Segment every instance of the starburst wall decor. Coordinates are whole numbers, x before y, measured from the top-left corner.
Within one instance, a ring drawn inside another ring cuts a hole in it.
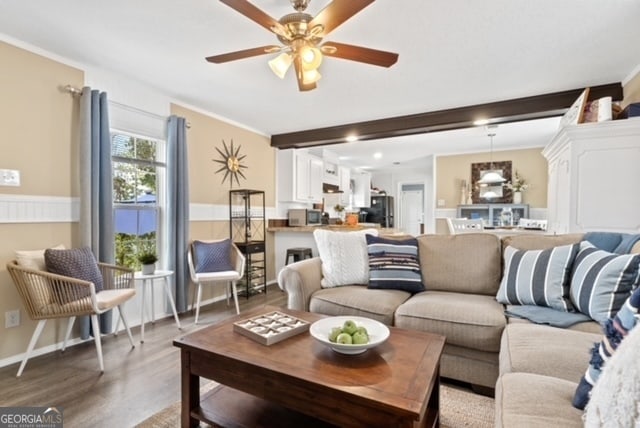
[[[245,155],[240,155],[241,146],[239,144],[236,150],[234,147],[233,138],[230,143],[230,147],[227,146],[224,140],[222,140],[223,144],[224,152],[216,147],[216,151],[220,154],[221,159],[211,159],[215,162],[222,164],[223,166],[214,173],[220,173],[224,171],[224,175],[221,184],[224,184],[225,180],[229,177],[230,186],[232,189],[234,178],[238,185],[240,185],[239,176],[246,180],[246,176],[243,174],[242,169],[248,169],[248,167],[240,162],[247,156]]]

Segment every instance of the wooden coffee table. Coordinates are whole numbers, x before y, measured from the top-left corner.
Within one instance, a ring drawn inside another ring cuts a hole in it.
[[[174,341],[174,345],[181,348],[182,384],[182,427],[196,427],[200,421],[226,428],[287,427],[439,427],[439,363],[445,340],[443,336],[391,327],[391,335],[386,342],[359,355],[338,354],[314,339],[306,332],[269,346],[262,345],[233,331],[234,322],[277,310],[311,322],[321,319],[322,315],[266,306],[232,318],[224,322],[194,332]],[[200,376],[222,384],[200,398],[199,387]]]

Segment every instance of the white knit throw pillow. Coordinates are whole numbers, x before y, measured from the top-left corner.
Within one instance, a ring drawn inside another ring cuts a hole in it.
[[[584,416],[586,428],[640,428],[640,327],[636,326],[621,343],[613,355],[607,362],[592,391]]]
[[[367,284],[369,280],[368,255],[365,234],[378,235],[377,229],[364,229],[359,231],[343,232],[315,229],[314,236],[319,255],[322,261],[322,268],[323,278],[321,282],[322,287],[334,287],[343,285],[362,284]]]

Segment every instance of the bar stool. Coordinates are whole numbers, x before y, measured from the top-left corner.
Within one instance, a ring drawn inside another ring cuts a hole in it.
[[[312,252],[311,248],[301,247],[297,247],[295,248],[289,248],[286,252],[285,265],[289,264],[289,260],[292,255],[293,257],[293,261],[296,262],[308,258],[312,258]]]

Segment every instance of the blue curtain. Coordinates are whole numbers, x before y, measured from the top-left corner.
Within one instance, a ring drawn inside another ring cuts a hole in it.
[[[168,243],[169,252],[168,263],[169,269],[174,271],[175,281],[176,305],[178,311],[183,312],[187,310],[189,286],[189,274],[187,262],[187,255],[189,240],[189,206],[188,167],[186,133],[186,119],[171,115],[168,122],[167,143],[167,201]]]
[[[109,263],[113,263],[115,259],[114,252],[114,230],[112,196],[112,173],[110,132],[108,115],[107,94],[103,92],[86,87],[82,91],[80,105],[80,237],[81,245],[90,247],[98,261]],[[100,328],[102,333],[111,332],[111,311],[100,315]],[[86,339],[91,335],[89,317],[83,317],[80,321],[82,338]]]

